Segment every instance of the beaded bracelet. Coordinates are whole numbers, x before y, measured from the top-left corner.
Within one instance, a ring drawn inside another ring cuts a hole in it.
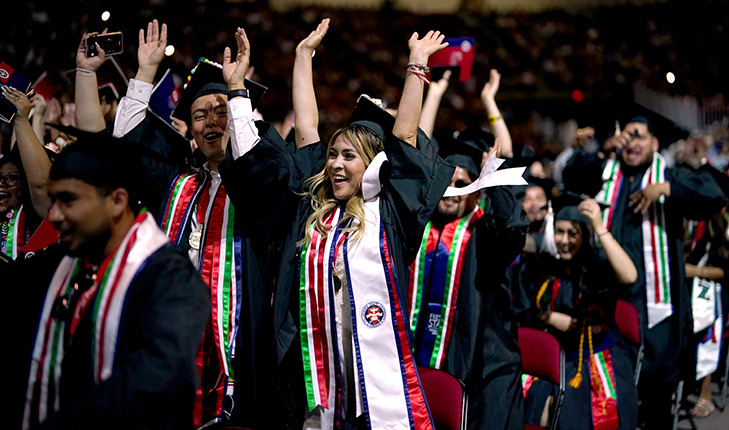
[[[431,70],[426,66],[421,64],[413,63],[409,63],[407,69],[407,70],[411,72],[415,75],[422,81],[426,84],[430,84],[430,81],[426,78],[426,74]]]

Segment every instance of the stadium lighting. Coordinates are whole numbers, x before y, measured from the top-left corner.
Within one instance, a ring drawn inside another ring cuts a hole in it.
[[[174,54],[175,50],[174,46],[172,45],[168,45],[165,49],[165,54],[166,56],[170,56]]]
[[[108,11],[104,11],[101,16],[102,21],[107,21],[110,17],[110,12]]]
[[[671,72],[669,72],[666,74],[666,78],[669,84],[673,84],[675,81],[675,75]]]

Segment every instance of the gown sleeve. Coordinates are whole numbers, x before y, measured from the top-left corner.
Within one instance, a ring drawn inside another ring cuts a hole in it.
[[[693,220],[708,219],[720,211],[726,204],[726,198],[722,191],[709,172],[695,169],[685,166],[679,166],[672,169],[666,169],[666,180],[670,183],[671,195],[667,200],[674,207],[679,208],[685,217]]]
[[[389,169],[385,172],[381,172],[381,181],[386,192],[391,198],[399,223],[398,232],[407,248],[407,262],[413,262],[421,244],[423,231],[450,182],[455,168],[438,156],[429,139],[426,135],[419,130],[418,141],[418,149],[391,135],[385,145],[385,150],[389,163]]]
[[[256,124],[261,140],[251,149],[242,156],[234,159],[229,150],[225,161],[219,167],[224,186],[234,205],[239,208],[243,208],[240,213],[249,231],[262,235],[267,240],[279,239],[291,229],[291,224],[296,213],[296,208],[305,190],[305,180],[323,168],[326,145],[321,142],[296,149],[291,145],[287,145],[272,125],[258,120]]]

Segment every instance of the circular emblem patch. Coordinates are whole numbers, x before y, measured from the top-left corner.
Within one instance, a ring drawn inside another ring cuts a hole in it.
[[[470,42],[466,40],[465,40],[461,43],[460,47],[463,52],[468,52],[471,50],[472,46]]]
[[[0,78],[5,79],[9,77],[9,73],[4,69],[0,69]]]
[[[385,320],[386,316],[386,312],[384,306],[378,302],[375,301],[367,303],[363,308],[362,311],[362,318],[364,322],[368,327],[373,328],[377,327],[383,324]]]

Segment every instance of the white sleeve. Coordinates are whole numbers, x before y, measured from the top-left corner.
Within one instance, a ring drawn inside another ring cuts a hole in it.
[[[122,137],[128,133],[143,121],[146,116],[146,112],[153,89],[153,84],[132,79],[129,82],[126,96],[122,98],[119,104],[114,122],[113,137]]]
[[[257,128],[254,122],[253,112],[250,99],[243,97],[236,97],[228,102],[228,125],[230,134],[232,155],[235,160],[244,155],[254,147],[260,140]]]

